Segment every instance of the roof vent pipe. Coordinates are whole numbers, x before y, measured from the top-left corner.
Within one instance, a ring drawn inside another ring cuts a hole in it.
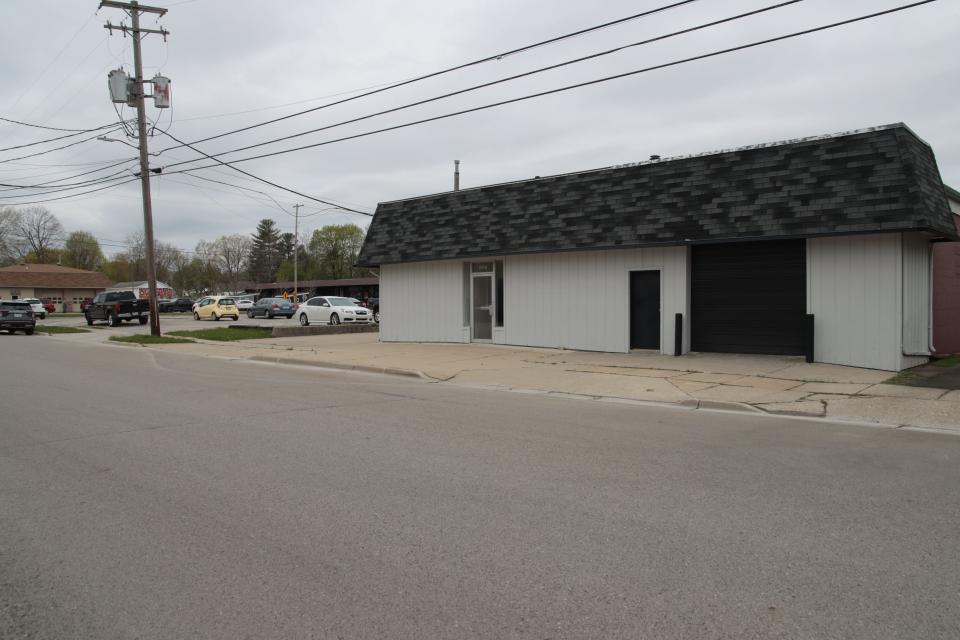
[[[460,186],[459,184],[460,180],[460,176],[459,167],[460,163],[459,159],[454,161],[455,166],[454,177],[454,186],[453,191],[460,191]]]
[[[656,155],[651,155],[649,158],[650,161],[658,161],[662,158],[660,157],[662,156],[654,154]]]

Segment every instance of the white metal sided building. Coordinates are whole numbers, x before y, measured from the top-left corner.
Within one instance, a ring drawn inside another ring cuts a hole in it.
[[[473,342],[618,352],[647,348],[678,355],[689,351],[802,355],[814,361],[897,371],[924,362],[932,352],[931,243],[958,237],[931,149],[903,124],[873,129],[502,184],[379,204],[358,262],[381,269],[382,341]]]

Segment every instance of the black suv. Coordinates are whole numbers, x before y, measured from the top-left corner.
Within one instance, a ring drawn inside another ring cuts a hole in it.
[[[10,301],[4,300],[0,302],[0,330],[7,330],[11,335],[20,329],[27,335],[33,335],[36,323],[31,303],[14,300]]]

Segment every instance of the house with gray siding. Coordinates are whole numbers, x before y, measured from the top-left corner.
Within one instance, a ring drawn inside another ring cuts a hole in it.
[[[473,342],[616,352],[645,348],[676,355],[698,352],[804,355],[813,361],[897,371],[924,362],[932,352],[932,245],[958,238],[932,148],[902,123],[868,129],[524,180],[378,204],[358,264],[380,269],[382,341]]]

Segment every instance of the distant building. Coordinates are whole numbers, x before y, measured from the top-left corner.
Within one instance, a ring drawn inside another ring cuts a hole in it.
[[[133,291],[138,299],[149,299],[149,283],[146,281],[135,281],[133,282],[118,282],[107,288],[108,291]],[[171,286],[161,281],[157,281],[157,293],[158,299],[172,299],[176,297],[174,290]]]
[[[55,304],[57,312],[80,311],[80,304],[85,298],[90,298],[110,286],[110,279],[102,273],[50,264],[20,264],[0,268],[0,299],[39,298],[48,298]]]
[[[364,300],[368,298],[375,298],[379,296],[379,277],[361,277],[360,278],[317,280],[300,280],[297,284],[297,289],[300,294],[305,294],[309,297],[327,295],[352,297]],[[246,292],[256,294],[260,297],[281,297],[285,292],[291,295],[294,291],[294,281],[280,281],[282,282],[258,283],[250,283],[245,288]]]

